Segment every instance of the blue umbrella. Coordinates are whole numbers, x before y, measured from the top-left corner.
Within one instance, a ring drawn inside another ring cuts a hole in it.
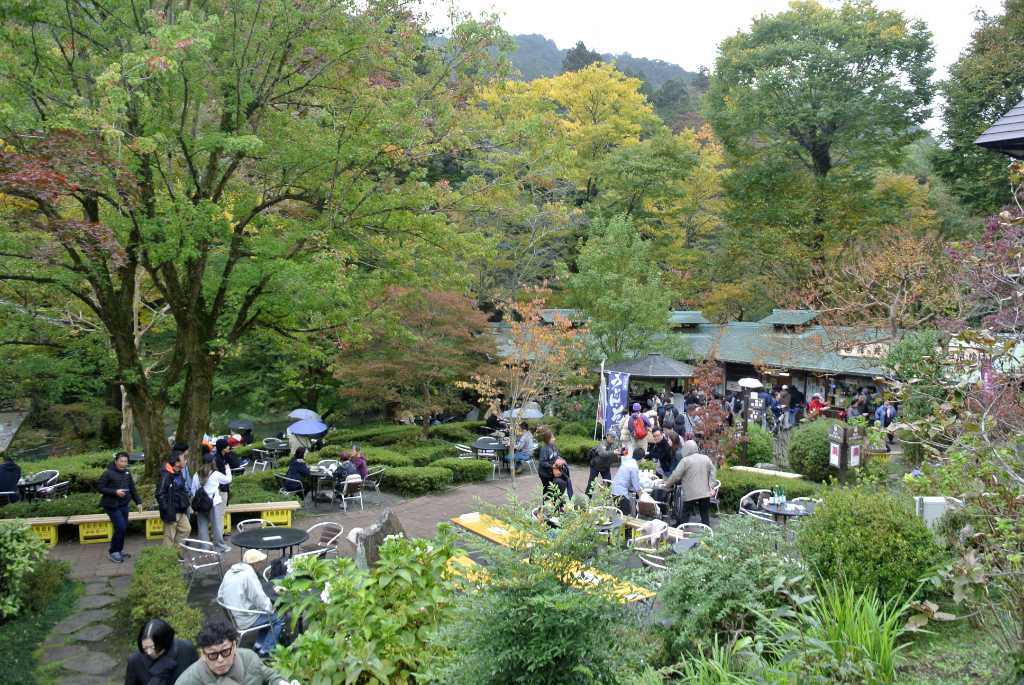
[[[313,437],[322,435],[328,430],[328,426],[319,420],[305,419],[290,425],[287,430],[290,433],[297,436],[302,436]]]
[[[320,421],[321,419],[320,415],[311,410],[303,408],[297,408],[288,414],[288,418],[294,418],[298,420],[313,420]]]

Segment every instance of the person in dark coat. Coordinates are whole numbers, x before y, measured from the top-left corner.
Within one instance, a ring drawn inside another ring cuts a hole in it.
[[[672,460],[671,446],[661,430],[653,430],[651,441],[648,443],[647,458],[655,462],[659,471],[662,475],[666,475],[671,472]]]
[[[115,563],[123,563],[124,559],[130,555],[123,552],[123,548],[128,521],[128,513],[130,502],[134,502],[141,512],[142,506],[132,475],[127,469],[129,458],[128,452],[120,451],[115,457],[97,481],[97,489],[101,494],[100,505],[111,520],[113,532],[108,552],[108,558]]]
[[[125,678],[125,685],[173,685],[181,674],[192,664],[198,660],[198,653],[191,640],[175,639],[175,632],[171,626],[159,618],[154,618],[146,622],[140,630],[137,639],[138,652],[129,657]]]
[[[611,467],[618,455],[615,443],[615,436],[613,432],[609,432],[604,435],[604,440],[591,451],[590,470],[585,494],[589,497],[592,493],[593,483],[598,476],[611,481]]]
[[[227,438],[220,438],[215,442],[214,457],[215,469],[226,475],[230,470],[240,468],[241,463],[229,442]],[[229,502],[230,488],[230,483],[224,483],[219,486],[219,490],[226,510]]]
[[[5,454],[3,463],[0,466],[0,493],[12,493],[5,495],[0,495],[0,504],[5,504],[19,501],[18,489],[17,485],[22,476],[22,472],[20,466],[14,462],[11,456]]]
[[[561,456],[555,444],[555,436],[548,426],[540,426],[537,432],[537,437],[541,444],[539,452],[538,475],[546,495],[550,494],[549,486],[553,484],[564,494],[566,494],[571,498],[573,494],[571,479],[568,464]],[[555,484],[556,477],[559,482]]]
[[[289,464],[286,474],[286,478],[294,480],[285,481],[284,488],[289,491],[298,492],[302,487],[301,483],[306,482],[311,478],[310,470],[304,459],[306,451],[305,447],[298,447],[292,459]]]
[[[156,498],[161,519],[164,525],[163,545],[174,547],[189,536],[191,528],[188,514],[191,502],[191,480],[186,480],[185,472],[189,449],[184,445],[176,445],[164,464],[156,490]]]

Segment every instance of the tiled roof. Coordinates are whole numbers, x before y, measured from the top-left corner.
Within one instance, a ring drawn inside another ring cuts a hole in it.
[[[762,324],[798,326],[809,323],[817,317],[818,312],[811,310],[773,309],[771,314],[758,322]]]
[[[624,361],[609,366],[606,370],[629,373],[632,377],[645,378],[689,378],[693,376],[695,369],[690,365],[653,352],[644,358]]]
[[[1019,158],[1024,158],[1024,100],[1018,103],[995,122],[974,141],[977,145],[998,151]]]
[[[706,324],[711,323],[703,316],[702,312],[695,310],[674,310],[670,312],[669,321],[670,325],[678,326],[679,325],[691,325]]]

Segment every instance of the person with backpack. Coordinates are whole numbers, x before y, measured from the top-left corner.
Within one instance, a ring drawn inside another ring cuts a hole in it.
[[[232,475],[230,468],[226,474],[216,469],[212,461],[204,461],[193,478],[191,507],[196,514],[199,540],[210,542],[211,535],[207,530],[212,527],[212,537],[215,548],[222,553],[232,549],[223,541],[224,516],[227,505],[221,491],[222,485],[231,483]]]
[[[108,551],[108,558],[115,563],[122,563],[129,554],[123,552],[130,502],[134,501],[139,510],[142,511],[142,502],[137,492],[133,477],[127,469],[129,458],[128,452],[117,453],[97,482],[97,489],[102,494],[100,505],[110,518],[113,528],[113,533]]]
[[[590,498],[595,480],[599,475],[606,480],[611,480],[611,467],[618,455],[615,443],[615,435],[610,432],[605,434],[604,439],[595,447],[591,449],[589,462],[590,468],[589,476],[585,494]]]
[[[182,472],[185,468],[188,453],[187,448],[183,451],[173,450],[164,465],[156,490],[156,497],[161,519],[164,524],[163,545],[174,547],[179,542],[187,538],[191,531],[191,525],[189,520],[190,492],[191,482],[186,480]]]
[[[620,441],[629,446],[631,455],[637,449],[642,449],[646,454],[650,433],[653,426],[652,420],[642,413],[641,403],[633,403],[631,413],[623,421],[620,432]]]

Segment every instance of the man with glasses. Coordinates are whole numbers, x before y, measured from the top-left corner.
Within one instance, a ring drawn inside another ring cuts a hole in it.
[[[230,624],[222,622],[213,622],[205,625],[197,637],[200,659],[189,667],[177,680],[175,685],[275,685],[289,685],[288,681],[270,667],[264,664],[255,652],[238,646],[238,633]]]

